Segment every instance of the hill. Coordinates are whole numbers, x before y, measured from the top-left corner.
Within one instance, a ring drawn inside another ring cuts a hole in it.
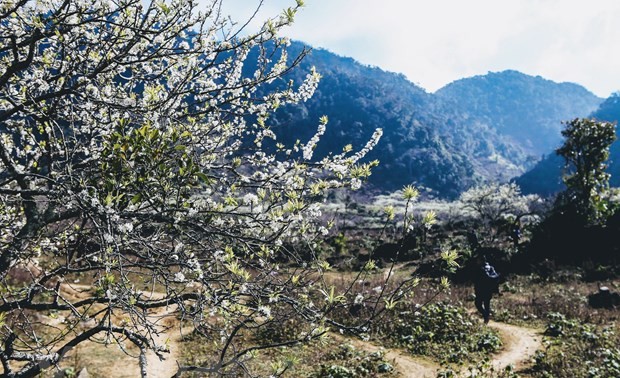
[[[565,189],[561,179],[562,173],[562,168],[564,163],[563,159],[553,152],[536,164],[532,169],[516,179],[515,182],[520,185],[524,193],[534,193],[544,195],[551,195]],[[603,121],[613,122],[617,123],[620,119],[620,94],[613,94],[601,104],[597,110],[590,114],[590,117]],[[610,184],[616,187],[620,186],[620,142],[616,141],[611,147],[607,170],[611,175]]]
[[[455,102],[463,114],[470,115],[490,125],[499,133],[510,138],[529,153],[538,156],[547,153],[561,142],[561,121],[586,116],[597,109],[602,100],[581,86],[571,83],[556,83],[538,76],[534,77],[515,71],[509,70],[455,81],[439,90],[437,94],[440,98]]]
[[[505,181],[524,172],[540,154],[530,143],[517,136],[517,111],[505,114],[517,104],[523,112],[534,106],[537,111],[527,116],[529,132],[540,131],[540,135],[532,135],[531,140],[545,139],[554,122],[559,125],[561,120],[589,113],[599,100],[589,92],[575,84],[560,84],[510,71],[489,75],[492,86],[479,85],[483,77],[460,80],[433,94],[429,93],[407,80],[404,76],[361,64],[350,58],[342,57],[322,49],[315,49],[302,61],[300,69],[295,70],[284,79],[300,82],[313,65],[323,77],[313,98],[304,103],[282,109],[271,119],[281,141],[288,143],[298,140],[307,140],[315,133],[318,119],[325,114],[330,120],[327,130],[315,152],[315,156],[319,157],[331,151],[337,152],[349,143],[359,150],[379,126],[384,133],[380,143],[367,159],[378,159],[381,163],[370,178],[371,187],[384,191],[393,190],[412,183],[429,188],[438,196],[453,197],[474,184],[488,180]],[[302,43],[293,43],[289,50],[292,57],[303,48]],[[497,98],[502,89],[505,94],[503,103]],[[474,92],[478,100],[475,106],[470,102]],[[569,95],[561,95],[564,90],[571,91]],[[522,88],[529,87],[535,88],[528,92]]]

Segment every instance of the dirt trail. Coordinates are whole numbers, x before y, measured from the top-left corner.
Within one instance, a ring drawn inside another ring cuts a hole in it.
[[[177,361],[178,361],[178,353],[181,346],[180,344],[181,334],[178,326],[175,327],[174,309],[171,307],[161,309],[156,313],[148,316],[150,321],[158,324],[158,335],[154,336],[155,341],[158,346],[167,346],[169,353],[163,353],[164,359],[160,359],[153,351],[149,350],[146,355],[147,359],[147,376],[155,378],[169,378],[176,374],[178,369]],[[136,368],[137,377],[139,375],[139,367],[136,360],[132,360],[133,364]]]
[[[408,355],[406,351],[401,351],[396,349],[384,348],[375,345],[371,343],[354,338],[348,338],[334,334],[334,338],[339,341],[346,342],[352,345],[356,348],[371,353],[373,353],[383,349],[385,354],[385,359],[393,364],[396,371],[401,373],[404,377],[429,378],[435,378],[438,367],[434,362],[420,357],[415,357]]]
[[[531,356],[541,347],[542,337],[539,331],[533,329],[516,326],[503,323],[494,322],[490,322],[489,326],[499,332],[504,345],[503,351],[493,357],[493,366],[497,369],[502,369],[509,365],[513,365],[518,370],[523,367],[528,363]]]
[[[539,331],[533,329],[516,326],[503,323],[492,322],[488,325],[499,332],[504,345],[503,349],[499,353],[492,356],[492,365],[497,370],[501,370],[509,365],[513,365],[517,371],[525,367],[537,349],[541,347],[542,336]],[[385,348],[385,359],[392,362],[397,372],[401,373],[403,377],[420,378],[434,378],[440,368],[438,364],[430,360],[424,358],[408,355],[406,351]],[[369,342],[365,342],[357,339],[348,339],[347,341],[357,348],[363,350],[370,352],[375,352],[381,348]]]
[[[538,330],[490,321],[489,326],[499,332],[504,345],[503,349],[497,354],[492,356],[492,364],[499,371],[509,365],[513,365],[517,371],[525,367],[536,350],[541,347],[542,337]],[[161,361],[151,350],[147,354],[147,367],[148,377],[161,378],[172,377],[177,371],[178,353],[181,347],[180,338],[190,330],[180,331],[174,317],[176,306],[169,306],[158,310],[149,315],[150,320],[158,324],[159,335],[155,338],[158,345],[165,345],[169,347],[170,353],[164,353],[165,359]],[[397,349],[384,348],[385,357],[403,377],[422,378],[435,378],[440,366],[432,360],[409,355],[406,351]],[[115,361],[115,367],[122,367],[119,372],[116,368],[110,371],[108,377],[132,377],[139,376],[139,366],[135,359],[126,355],[121,355]],[[335,338],[343,342],[348,342],[358,349],[373,353],[377,351],[382,347],[357,339],[347,338],[334,333]],[[88,287],[73,286],[74,290],[86,289]],[[153,297],[157,298],[159,293],[153,293]]]
[[[431,361],[420,358],[413,358],[403,353],[407,353],[393,350],[388,351],[386,351],[385,358],[389,361],[393,362],[395,369],[406,377],[427,378],[434,378],[439,367]]]
[[[191,329],[186,329],[180,330],[175,315],[176,305],[158,308],[147,316],[150,323],[157,324],[157,335],[153,335],[154,340],[158,346],[167,346],[168,352],[161,353],[165,359],[161,360],[152,350],[147,351],[147,376],[150,378],[169,378],[178,372],[178,365],[179,351],[181,347],[181,337],[191,331]],[[140,377],[140,369],[138,361],[135,357],[122,353],[109,351],[114,363],[114,367],[108,370],[106,376],[112,378]],[[88,285],[63,285],[62,291],[70,294],[74,297],[78,297],[88,296],[92,287]],[[151,292],[148,296],[152,299],[157,299],[166,297],[164,293]],[[88,362],[88,354],[81,357]],[[137,354],[138,350],[132,350],[132,354]]]

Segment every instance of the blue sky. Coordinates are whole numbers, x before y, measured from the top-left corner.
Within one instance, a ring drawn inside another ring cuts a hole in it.
[[[565,81],[579,83],[600,96],[606,97],[620,88],[620,1],[614,0],[361,0],[306,0],[306,5],[297,16],[295,24],[283,33],[287,36],[339,54],[352,57],[364,64],[376,65],[386,70],[403,73],[413,82],[432,92],[453,80],[512,68],[531,75],[539,75],[558,82]],[[258,4],[260,0],[223,0],[225,11],[238,20],[248,17]],[[265,0],[258,19],[279,14],[281,9],[294,4],[294,0]]]

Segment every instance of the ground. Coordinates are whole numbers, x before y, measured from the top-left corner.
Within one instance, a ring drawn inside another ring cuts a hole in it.
[[[70,353],[63,366],[73,366],[77,365],[87,367],[92,377],[122,378],[139,376],[139,367],[135,358],[137,351],[133,348],[129,348],[130,355],[124,353],[116,346],[105,346],[93,343],[87,343],[77,348]],[[510,364],[518,370],[526,367],[537,349],[541,347],[542,335],[540,330],[497,322],[491,321],[488,326],[498,331],[502,338],[503,348],[499,353],[491,356],[491,364],[497,370],[501,370]],[[152,319],[161,325],[158,340],[160,344],[168,345],[170,352],[162,361],[151,351],[147,356],[147,369],[149,377],[164,378],[172,377],[177,370],[177,362],[180,356],[179,352],[184,346],[181,340],[181,334],[189,334],[191,329],[180,329],[179,324],[174,315],[174,306],[166,309],[161,309],[151,315]],[[434,378],[442,367],[436,362],[428,358],[413,356],[406,351],[394,348],[384,348],[368,341],[336,334],[332,334],[335,343],[343,344],[347,343],[353,345],[356,349],[372,353],[383,350],[385,359],[394,366],[396,375],[401,377]],[[294,369],[289,376],[295,377]]]
[[[513,366],[521,378],[530,377],[533,357],[538,350],[544,350],[542,333],[546,325],[546,314],[561,313],[572,319],[608,326],[615,324],[618,317],[617,310],[601,310],[589,308],[585,299],[588,293],[595,291],[597,283],[585,283],[568,275],[560,282],[548,282],[535,277],[513,277],[502,287],[503,295],[492,300],[496,312],[488,327],[497,330],[502,340],[503,347],[496,353],[489,356],[491,366],[498,371],[509,365]],[[288,350],[288,354],[299,354],[301,362],[286,373],[283,377],[304,377],[312,374],[312,369],[323,363],[332,363],[324,356],[327,351],[338,350],[338,345],[349,344],[368,354],[383,350],[383,358],[394,367],[396,377],[436,378],[437,372],[447,367],[427,357],[414,356],[404,349],[390,348],[380,345],[378,340],[366,341],[339,334],[330,334],[331,341],[324,344]],[[105,345],[87,342],[72,350],[62,364],[61,369],[71,368],[74,373],[87,366],[91,377],[139,377],[136,349],[130,346],[124,352],[116,345]],[[187,354],[204,353],[182,339],[182,335],[189,335],[192,329],[182,327],[175,314],[175,306],[152,312],[151,317],[160,324],[158,342],[169,347],[170,352],[161,360],[151,352],[147,357],[149,377],[172,377],[177,370],[178,364]],[[473,303],[466,300],[471,296],[471,287],[467,285],[454,287],[439,299],[468,308],[471,314],[475,314]],[[66,285],[65,292],[79,298],[91,288],[87,285]],[[47,317],[47,322],[51,325],[61,323],[63,313]],[[275,353],[262,356],[260,363],[268,366]],[[606,283],[616,290],[620,284],[617,280]],[[50,370],[46,376],[52,376],[57,372]],[[266,369],[260,376],[269,376]],[[399,268],[396,274],[402,273]],[[418,300],[425,299],[417,296]]]

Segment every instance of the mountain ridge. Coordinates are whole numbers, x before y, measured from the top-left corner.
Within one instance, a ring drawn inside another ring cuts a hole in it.
[[[318,119],[325,114],[330,120],[325,134],[314,152],[317,158],[332,151],[336,153],[348,144],[360,149],[379,126],[383,129],[382,141],[366,158],[380,160],[381,164],[374,171],[369,180],[370,187],[383,191],[392,191],[410,183],[429,188],[439,196],[454,197],[471,186],[486,181],[505,181],[524,172],[540,155],[506,131],[506,123],[498,116],[506,113],[505,108],[514,105],[514,101],[491,101],[495,95],[490,93],[479,97],[491,105],[481,106],[495,111],[476,111],[481,107],[470,104],[472,100],[443,89],[441,94],[430,93],[401,74],[385,71],[378,67],[362,65],[352,58],[342,57],[320,48],[315,48],[301,63],[299,68],[286,75],[279,85],[284,85],[290,80],[300,83],[313,65],[323,77],[313,97],[306,102],[278,110],[270,120],[281,141],[290,143],[296,140],[308,140],[316,130]],[[561,85],[548,80],[511,71],[493,74],[494,80],[506,88],[527,88],[528,83],[540,91],[539,97],[549,96],[536,114],[554,113],[548,117],[539,117],[549,124],[589,113],[593,102],[602,101],[581,86],[574,84],[576,94],[562,101],[554,101],[552,94]],[[302,51],[305,45],[293,41],[288,53],[293,56]],[[457,84],[469,94],[468,77]],[[531,107],[534,100],[517,98],[516,103],[525,102],[524,108]],[[566,103],[574,102],[577,110],[573,111]],[[510,114],[509,120],[514,123],[515,115]],[[524,90],[512,91],[518,94]]]
[[[464,112],[472,112],[487,122],[495,122],[496,129],[525,148],[528,153],[537,156],[546,153],[561,141],[561,125],[557,119],[564,119],[574,109],[579,108],[578,116],[584,116],[594,111],[603,100],[595,95],[579,84],[571,83],[558,83],[539,76],[532,76],[513,70],[506,70],[457,80],[437,91],[437,95],[448,100],[456,99]]]
[[[524,193],[534,193],[547,196],[552,195],[564,189],[565,187],[562,180],[564,161],[559,155],[552,151],[540,161],[530,170],[514,180],[522,189]],[[620,93],[615,93],[601,103],[598,109],[589,115],[588,117],[602,121],[618,123],[620,120]],[[620,186],[620,143],[617,139],[611,146],[609,155],[607,172],[611,174],[610,185],[616,187]]]

